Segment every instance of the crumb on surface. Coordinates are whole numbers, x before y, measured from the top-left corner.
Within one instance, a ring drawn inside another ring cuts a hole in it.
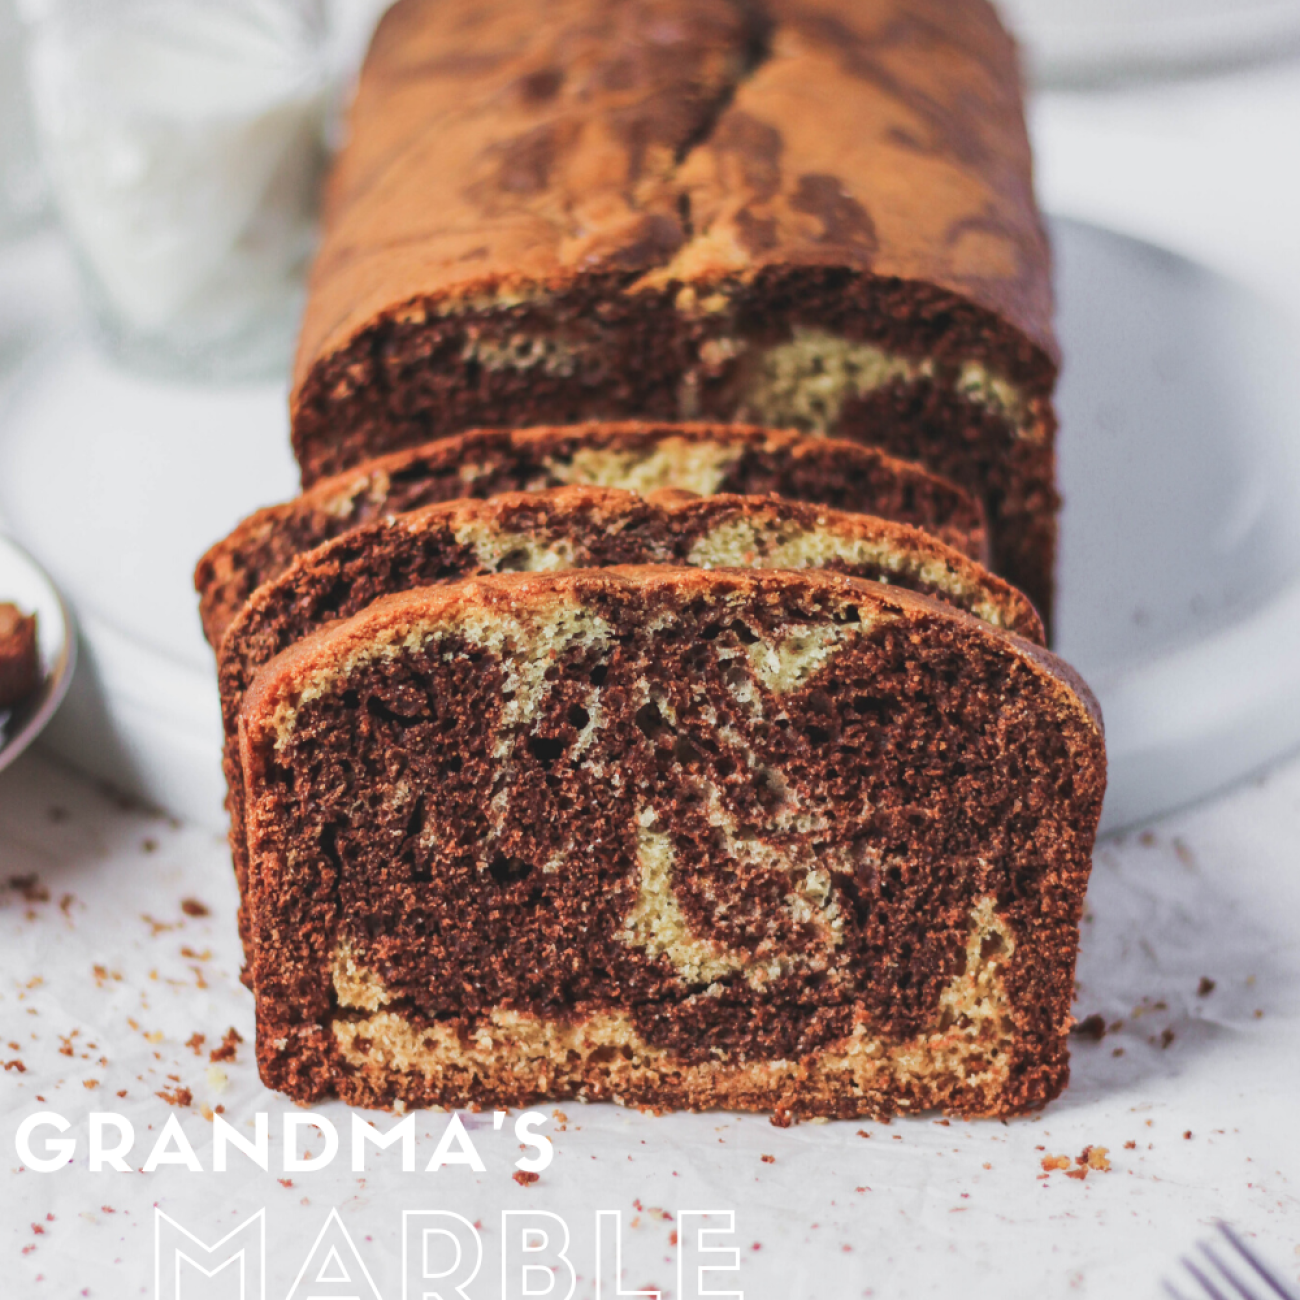
[[[18,892],[26,903],[41,903],[48,902],[51,896],[48,888],[41,883],[35,872],[28,874],[16,875],[9,878],[8,883],[11,888]]]
[[[1112,1166],[1108,1156],[1108,1148],[1101,1146],[1090,1146],[1085,1147],[1077,1159],[1077,1163],[1090,1169],[1103,1172],[1110,1170]]]
[[[242,1044],[244,1039],[232,1025],[226,1032],[219,1046],[212,1049],[209,1055],[209,1060],[214,1063],[235,1060],[237,1045]]]
[[[1071,1031],[1072,1035],[1093,1041],[1100,1041],[1106,1036],[1107,1028],[1105,1018],[1096,1012],[1075,1023]]]
[[[1089,1145],[1074,1159],[1064,1155],[1057,1156],[1049,1155],[1044,1156],[1041,1162],[1043,1173],[1038,1177],[1043,1178],[1056,1171],[1064,1172],[1066,1177],[1079,1181],[1085,1180],[1089,1172],[1109,1172],[1112,1167],[1108,1155],[1108,1147]]]

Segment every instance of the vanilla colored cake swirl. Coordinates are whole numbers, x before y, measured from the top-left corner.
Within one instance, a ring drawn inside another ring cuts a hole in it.
[[[1043,648],[927,597],[835,573],[635,567],[477,578],[385,597],[301,640],[262,668],[243,701],[239,724],[250,855],[246,890],[263,1080],[305,1103],[333,1094],[356,1106],[520,1105],[547,1097],[577,1096],[654,1107],[748,1107],[835,1116],[880,1116],[935,1107],[956,1115],[1007,1115],[1042,1106],[1065,1085],[1074,953],[1106,771],[1100,721],[1086,688]]]
[[[579,483],[644,492],[673,487],[701,494],[774,495],[915,525],[975,559],[988,558],[984,511],[968,492],[918,466],[856,444],[748,426],[617,422],[516,430],[479,430],[372,460],[314,486],[293,500],[255,512],[202,558],[194,574],[205,634],[216,651],[227,626],[254,590],[283,571],[297,555],[369,521],[445,501]]]

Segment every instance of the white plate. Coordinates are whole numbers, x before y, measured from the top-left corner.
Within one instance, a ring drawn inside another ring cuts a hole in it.
[[[1076,222],[1054,223],[1065,372],[1061,389],[1060,471],[1064,493],[1058,648],[1092,682],[1105,711],[1112,776],[1104,821],[1113,829],[1199,798],[1300,744],[1300,373],[1300,330],[1244,290],[1157,248]],[[80,613],[86,657],[77,687],[50,733],[50,743],[70,761],[183,816],[221,825],[220,731],[212,658],[200,634],[189,574],[199,554],[250,509],[294,491],[283,388],[214,390],[161,385],[118,374],[99,360],[87,340],[64,329],[11,374],[0,418],[0,517],[47,564]],[[41,302],[52,312],[63,280],[51,253]],[[6,267],[0,262],[0,304],[6,301]]]
[[[1300,370],[1300,327],[1247,291],[1171,253],[1080,223],[1054,223],[1062,344],[1067,360],[1057,400],[1062,423],[1058,468],[1064,497],[1057,650],[1082,672],[1102,702],[1111,772],[1103,824],[1114,829],[1203,797],[1300,744]]]
[[[0,536],[0,602],[13,602],[26,614],[35,613],[42,678],[38,691],[11,709],[0,709],[0,771],[7,767],[28,747],[52,719],[69,689],[76,663],[76,639],[71,617],[56,588],[34,560],[10,538]]]
[[[1024,48],[1031,76],[1040,83],[1098,81],[1136,73],[1215,65],[1266,55],[1300,44],[1300,0],[998,0],[998,6]]]

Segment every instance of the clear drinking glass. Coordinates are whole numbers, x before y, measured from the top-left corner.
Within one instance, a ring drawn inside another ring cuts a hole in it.
[[[54,0],[36,26],[30,46],[30,75],[41,150],[57,207],[76,253],[99,334],[113,355],[138,369],[191,378],[232,379],[274,374],[287,366],[301,303],[303,269],[311,248],[323,155],[322,122],[328,80],[324,20],[319,0]]]
[[[24,33],[16,0],[0,0],[0,238],[21,233],[35,225],[45,213],[47,202],[45,182],[41,171],[30,110],[24,64]]]

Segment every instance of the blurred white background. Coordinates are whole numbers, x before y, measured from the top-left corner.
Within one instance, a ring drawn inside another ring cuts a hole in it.
[[[1162,71],[1252,57],[1284,47],[1300,47],[1300,4],[1295,0],[997,0],[1009,22],[1019,30],[1029,50],[1033,72],[1040,81],[1097,81],[1142,71]]]

